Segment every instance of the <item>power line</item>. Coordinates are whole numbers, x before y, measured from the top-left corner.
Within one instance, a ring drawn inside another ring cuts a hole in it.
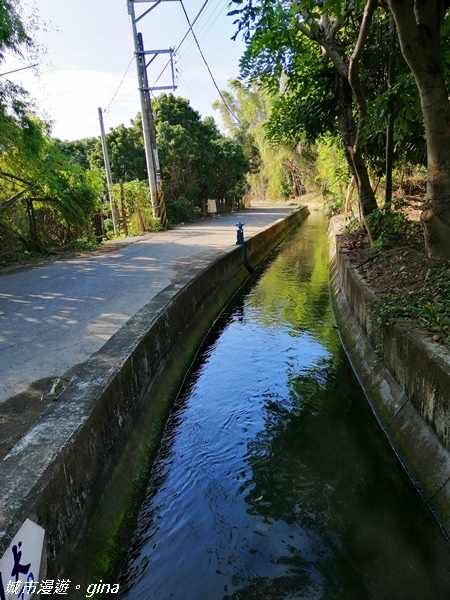
[[[230,0],[225,0],[225,2],[221,6],[219,1],[216,7],[210,15],[203,24],[198,31],[198,35],[200,35],[206,26],[209,22],[214,16],[217,11],[217,16],[215,17],[213,22],[207,30],[204,35],[208,32],[210,28],[220,16],[222,10],[228,5],[229,1]]]
[[[0,78],[1,77],[14,73],[28,69],[39,66],[38,65],[38,63],[31,65],[13,70],[8,72],[2,73],[0,74]]]
[[[184,69],[179,74],[179,79],[191,94],[195,98],[206,113],[208,112],[208,110],[201,99],[197,95],[188,83],[185,74],[184,76],[184,71],[189,72],[189,76],[190,80],[193,80],[196,84],[200,86],[194,75],[189,71],[189,67],[184,60],[180,58],[180,62],[184,64]]]
[[[200,28],[198,29],[197,36],[200,42],[202,40],[214,24],[221,15],[221,11],[228,5],[229,0],[225,0],[225,2],[221,5],[218,3],[213,11],[206,20]],[[184,51],[185,53],[185,58],[191,54],[186,54],[190,49],[190,48],[195,46],[195,42],[194,39]],[[214,16],[216,15],[213,21],[204,32],[205,28]],[[204,31],[203,35],[199,35],[203,32]]]
[[[212,73],[207,61],[201,49],[200,45],[193,29],[193,24],[191,24],[188,15],[184,6],[183,0],[180,0],[181,4],[191,32],[195,40],[197,47],[210,75],[212,81],[223,102],[229,113],[239,124],[239,119],[232,110],[228,104],[217,84]]]
[[[120,83],[117,89],[109,103],[104,111],[106,113],[117,95],[124,81],[130,67],[130,66],[134,59],[133,55],[128,65]]]
[[[180,48],[188,36],[190,31],[191,31],[191,27],[190,27],[185,34],[182,39],[177,46],[174,51],[174,54],[177,53]],[[209,1],[210,0],[205,0],[204,4],[202,6],[196,16],[192,24],[192,26],[194,25],[199,18]],[[171,59],[169,59],[169,60],[163,68],[160,74],[153,84],[153,88],[162,76],[169,65],[171,61]]]

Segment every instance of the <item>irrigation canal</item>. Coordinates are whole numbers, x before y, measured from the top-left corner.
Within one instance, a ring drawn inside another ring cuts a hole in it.
[[[326,218],[313,211],[301,227],[280,247],[221,317],[199,356],[170,416],[120,581],[120,599],[181,600],[381,599],[433,600],[450,599],[450,548],[446,539],[402,469],[376,421],[347,360],[335,328],[329,300]]]

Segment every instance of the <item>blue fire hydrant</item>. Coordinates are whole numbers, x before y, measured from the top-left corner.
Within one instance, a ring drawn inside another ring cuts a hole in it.
[[[243,225],[244,227],[245,223],[238,222],[240,223],[235,224],[237,228],[237,238],[236,245],[244,245],[244,236]]]

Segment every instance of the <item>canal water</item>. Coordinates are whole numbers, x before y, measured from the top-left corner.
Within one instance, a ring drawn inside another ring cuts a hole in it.
[[[168,600],[309,599],[443,600],[450,598],[450,551],[446,539],[402,469],[378,425],[343,352],[333,320],[328,291],[326,220],[321,214],[313,211],[304,224],[288,239],[219,320],[201,352],[170,416],[120,581],[120,599]]]

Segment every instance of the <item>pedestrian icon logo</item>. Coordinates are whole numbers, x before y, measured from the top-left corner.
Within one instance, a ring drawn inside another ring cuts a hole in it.
[[[17,533],[6,551],[0,560],[0,600],[24,600],[31,597],[36,589],[35,583],[39,577],[44,537],[44,529],[29,519],[27,519]]]

